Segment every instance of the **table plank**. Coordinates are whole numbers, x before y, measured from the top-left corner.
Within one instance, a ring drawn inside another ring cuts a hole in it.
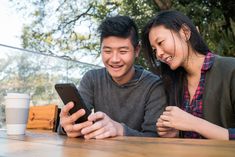
[[[235,157],[235,141],[204,140],[186,139],[153,138],[139,137],[121,137],[111,138],[103,140],[86,140],[82,138],[69,138],[65,136],[60,136],[55,133],[46,131],[40,131],[32,130],[26,132],[26,135],[16,136],[9,136],[4,132],[0,130],[0,156],[31,156],[35,154],[39,156],[69,156],[90,157],[88,156],[102,157],[106,156],[113,157],[129,156],[132,157],[157,156],[166,157],[170,156],[179,157],[184,157],[188,156],[193,157],[207,157],[211,156],[216,157]]]

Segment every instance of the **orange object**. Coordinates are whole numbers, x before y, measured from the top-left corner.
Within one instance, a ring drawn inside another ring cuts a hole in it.
[[[53,104],[49,104],[51,105],[39,106],[31,106],[29,110],[29,114],[28,118],[27,129],[45,129],[52,130],[54,131],[56,126],[58,111],[58,106]]]

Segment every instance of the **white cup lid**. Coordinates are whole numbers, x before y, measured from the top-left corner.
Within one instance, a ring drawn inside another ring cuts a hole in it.
[[[5,97],[6,99],[11,98],[17,98],[26,99],[30,99],[30,98],[29,94],[17,93],[7,93],[7,95]]]

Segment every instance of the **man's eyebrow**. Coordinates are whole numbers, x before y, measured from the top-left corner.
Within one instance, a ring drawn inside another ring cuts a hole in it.
[[[107,46],[103,46],[103,48],[111,49],[111,47]]]
[[[129,47],[127,46],[120,46],[122,47],[117,47],[117,49],[129,49]],[[112,49],[112,47],[107,46],[103,46],[103,50],[104,48],[108,49]]]
[[[127,46],[121,46],[123,47],[118,47],[118,49],[125,49],[129,50],[129,47]]]

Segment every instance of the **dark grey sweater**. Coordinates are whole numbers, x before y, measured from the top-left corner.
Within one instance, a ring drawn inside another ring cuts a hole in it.
[[[135,65],[135,75],[133,79],[127,83],[119,86],[116,82],[114,82],[108,73],[105,68],[93,70],[87,72],[82,79],[80,83],[79,90],[85,102],[93,106],[96,111],[101,111],[105,113],[112,119],[118,122],[123,124],[124,128],[124,135],[129,136],[157,136],[156,127],[156,122],[159,117],[162,113],[166,105],[166,98],[162,82],[161,82],[159,77],[145,70],[141,67]]]
[[[225,128],[234,128],[235,131],[235,58],[233,57],[224,57],[218,56],[216,55],[214,64],[210,70],[206,75],[205,86],[205,90],[203,96],[203,115],[204,119],[208,120],[208,121]]]

